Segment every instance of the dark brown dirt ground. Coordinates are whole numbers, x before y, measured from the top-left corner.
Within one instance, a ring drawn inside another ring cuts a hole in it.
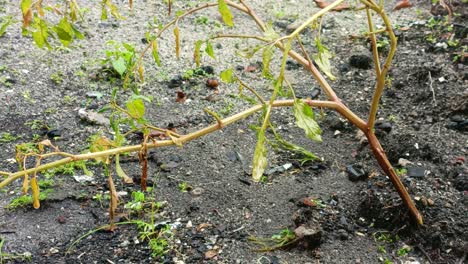
[[[399,38],[398,49],[378,115],[379,121],[377,133],[393,165],[402,172],[401,178],[426,220],[423,226],[413,224],[389,180],[380,170],[365,142],[361,143],[355,128],[331,111],[324,111],[319,119],[324,143],[310,142],[294,124],[294,118],[291,109],[274,110],[273,122],[284,138],[313,151],[325,161],[300,164],[293,152],[270,149],[269,168],[292,164],[287,171],[270,173],[265,184],[253,184],[246,172],[250,171],[256,138],[249,126],[258,124],[258,116],[254,116],[187,144],[183,148],[169,147],[150,151],[149,184],[155,188],[146,194],[147,200],[163,202],[164,206],[157,212],[147,209],[145,214],[131,214],[123,207],[139,189],[138,184],[126,185],[116,180],[117,190],[121,192],[118,221],[153,219],[157,223],[171,226],[168,251],[160,257],[152,257],[148,242],[141,239],[136,225],[121,225],[113,232],[97,232],[81,240],[66,254],[73,241],[85,233],[108,223],[108,200],[99,201],[95,196],[104,195],[108,187],[100,167],[89,165],[95,176],[92,182],[78,183],[69,175],[59,173],[53,177],[52,191],[36,211],[30,206],[13,210],[5,208],[21,193],[21,182],[17,182],[0,191],[0,237],[3,241],[0,263],[21,263],[29,261],[20,256],[31,255],[30,263],[382,263],[464,263],[468,249],[467,214],[468,179],[466,166],[468,119],[467,60],[454,61],[454,55],[467,45],[466,4],[456,7],[460,15],[448,24],[428,25],[444,18],[430,13],[431,7],[427,2],[417,2],[414,7],[390,13]],[[22,37],[19,24],[11,26],[0,40],[0,132],[15,135],[18,139],[0,143],[0,171],[15,171],[18,165],[11,162],[16,144],[33,141],[34,133],[45,139],[47,133],[56,128],[61,137],[52,142],[66,152],[79,153],[87,148],[86,138],[99,132],[109,135],[108,128],[83,122],[78,115],[78,109],[99,109],[108,102],[113,87],[120,83],[96,79],[107,40],[126,41],[142,49],[141,39],[154,15],[162,22],[170,21],[158,0],[135,3],[135,11],[129,12],[124,2],[120,5],[127,20],[96,23],[98,14],[90,10],[81,26],[87,37],[71,49],[47,51],[34,47],[30,39]],[[236,85],[221,84],[218,96],[205,87],[206,76],[196,76],[178,87],[185,92],[190,100],[184,103],[175,103],[175,88],[170,88],[170,80],[194,67],[191,58],[193,41],[209,34],[225,30],[216,26],[219,18],[215,9],[180,22],[183,45],[182,60],[174,61],[171,35],[163,37],[160,46],[164,67],[157,67],[148,61],[145,84],[141,93],[155,97],[153,103],[147,105],[146,118],[162,128],[171,124],[182,134],[212,124],[212,118],[203,112],[204,106],[232,114],[248,107],[248,103],[238,98]],[[358,69],[350,61],[353,55],[368,56],[368,44],[365,39],[354,37],[365,31],[365,14],[347,11],[328,15],[324,21],[324,42],[336,56],[331,60],[337,79],[331,84],[347,105],[362,117],[367,113],[374,86],[373,69]],[[321,243],[270,252],[255,252],[247,237],[269,237],[286,228],[294,229],[299,221],[321,230]],[[261,70],[246,73],[245,66],[256,65],[260,57],[244,60],[232,55],[236,47],[253,43],[235,40],[222,42],[216,48],[217,60],[204,58],[203,65],[213,65],[216,74],[229,67],[239,68],[237,72],[262,94],[268,94],[269,83],[261,78]],[[313,2],[304,4],[297,1],[251,1],[260,16],[271,20],[278,33],[287,34],[285,27],[318,10]],[[302,68],[290,61],[286,75],[292,80],[297,96],[308,97],[317,85]],[[129,155],[121,165],[130,176],[139,179],[140,172],[137,158]],[[352,182],[346,172],[347,165],[361,165],[369,177]],[[255,32],[248,17],[235,13],[236,29],[243,33]],[[10,14],[20,17],[16,2],[0,1],[0,17]],[[301,201],[304,197],[313,197],[321,201],[323,206],[305,207]],[[454,29],[458,47],[447,46],[446,32]],[[177,1],[174,8],[179,9],[200,1]],[[398,164],[401,157],[412,162],[404,168]],[[193,188],[186,193],[180,190],[181,182]],[[47,125],[45,129],[31,127],[34,122]],[[88,92],[100,92],[103,98],[94,98]],[[206,25],[198,22],[202,15],[209,19]],[[305,45],[311,45],[312,37],[304,36]],[[434,44],[427,40],[429,36],[436,39]],[[84,175],[79,169],[74,176]],[[217,100],[205,100],[210,95]]]

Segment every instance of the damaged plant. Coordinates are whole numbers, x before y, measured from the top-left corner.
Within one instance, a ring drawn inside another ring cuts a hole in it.
[[[227,82],[238,82],[242,88],[251,92],[258,102],[255,106],[223,119],[211,109],[205,109],[215,120],[214,124],[185,135],[151,125],[145,118],[145,102],[152,99],[141,95],[136,88],[134,95],[121,106],[117,99],[118,90],[114,90],[110,104],[102,111],[110,111],[110,125],[114,133],[112,139],[99,135],[93,138],[89,153],[81,154],[73,154],[62,152],[48,141],[41,142],[35,148],[17,151],[17,160],[20,165],[20,170],[16,172],[0,172],[4,177],[0,184],[0,189],[18,179],[23,177],[23,191],[32,190],[35,208],[39,207],[39,189],[37,182],[40,172],[75,161],[93,159],[102,163],[108,179],[111,194],[110,209],[111,221],[118,202],[118,198],[113,182],[113,170],[127,183],[133,182],[120,167],[118,155],[137,151],[142,169],[141,188],[145,191],[148,167],[147,155],[149,149],[173,145],[181,146],[190,141],[221,129],[226,126],[259,112],[262,112],[262,122],[257,131],[257,142],[254,154],[252,178],[255,182],[261,181],[267,162],[267,143],[266,132],[271,129],[275,135],[271,117],[276,107],[293,107],[296,124],[305,131],[307,137],[315,141],[321,141],[321,130],[316,122],[312,108],[329,108],[339,113],[351,123],[363,132],[376,159],[382,169],[390,179],[414,220],[419,224],[423,223],[422,217],[387,157],[374,132],[374,127],[380,99],[384,89],[387,74],[395,54],[397,40],[393,32],[391,23],[383,7],[383,1],[377,3],[373,0],[360,0],[360,6],[355,10],[362,10],[367,14],[368,36],[372,46],[376,83],[369,113],[366,120],[359,117],[342,102],[322,73],[333,80],[329,62],[330,54],[326,47],[321,43],[319,34],[315,39],[317,54],[309,55],[302,43],[300,37],[301,32],[310,27],[320,30],[322,16],[326,14],[342,4],[346,0],[337,0],[310,17],[291,34],[281,37],[276,33],[270,25],[265,23],[245,1],[218,0],[212,3],[206,3],[180,14],[168,24],[157,29],[154,34],[147,33],[148,45],[139,58],[127,72],[135,72],[139,81],[144,81],[143,57],[150,52],[156,64],[161,65],[158,49],[158,40],[162,33],[172,29],[175,41],[175,54],[178,59],[181,55],[180,33],[178,24],[181,19],[206,8],[217,7],[225,24],[230,27],[234,27],[232,9],[244,13],[252,19],[260,31],[260,35],[221,34],[195,42],[194,61],[199,66],[202,46],[208,56],[215,56],[211,43],[217,39],[234,38],[258,40],[261,44],[248,52],[251,56],[261,50],[263,61],[263,75],[273,81],[273,91],[267,100],[256,91],[228,69],[221,73],[221,79]],[[295,97],[294,88],[285,76],[286,61],[290,58],[301,64],[313,76],[327,96],[328,100],[299,99]],[[389,39],[390,45],[386,58],[382,63],[377,46],[377,37],[380,33]],[[275,48],[283,53],[279,72],[276,75],[269,70]],[[130,133],[140,131],[143,135],[143,143],[135,145],[126,145],[126,136]],[[32,5],[23,9],[24,25],[30,24],[32,20]],[[292,148],[313,160],[314,155],[301,147],[287,143]],[[376,14],[384,24],[382,29],[376,29],[373,22]],[[26,168],[28,158],[34,158],[34,167]],[[122,133],[121,124],[131,127],[131,131]],[[72,26],[70,37],[81,37]],[[54,157],[63,157],[47,162],[43,162]],[[278,100],[279,95],[290,99]],[[37,27],[41,28],[40,20]]]

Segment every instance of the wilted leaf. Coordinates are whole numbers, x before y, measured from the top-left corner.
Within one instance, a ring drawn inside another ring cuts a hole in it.
[[[115,186],[113,181],[112,176],[110,172],[108,172],[108,180],[110,195],[109,217],[110,219],[111,225],[110,230],[111,228],[111,231],[115,228],[114,223],[115,211],[117,207],[118,201],[118,197]]]
[[[139,64],[138,71],[139,77],[141,82],[144,82],[144,69],[142,64]]]
[[[314,115],[312,108],[301,100],[297,99],[294,104],[294,114],[296,118],[296,124],[305,131],[306,135],[311,139],[320,142],[322,141],[321,136],[321,130],[316,121]]]
[[[22,186],[22,192],[23,194],[27,194],[27,193],[29,189],[29,175],[26,174],[24,177],[23,183]]]
[[[133,0],[129,0],[129,6],[131,10],[133,7]]]
[[[176,101],[177,102],[182,103],[186,101],[187,97],[186,99],[186,95],[185,93],[181,91],[177,91],[176,96],[177,94]]]
[[[233,76],[233,71],[230,67],[230,69],[225,70],[220,73],[220,76],[221,80],[227,83],[232,83],[233,81],[232,74]]]
[[[145,108],[143,100],[140,98],[135,98],[128,101],[127,100],[126,107],[131,117],[135,119],[139,119],[143,117],[145,112]]]
[[[40,192],[36,177],[33,177],[31,180],[31,187],[33,202],[33,207],[36,209],[40,208],[39,194]]]
[[[111,62],[113,67],[119,75],[123,75],[127,69],[125,61],[125,59],[121,57],[120,57],[116,60],[112,60],[112,62]]]
[[[175,39],[175,46],[176,58],[179,59],[180,55],[180,37],[179,26],[178,28],[177,24],[173,31]]]
[[[279,38],[280,37],[278,33],[274,31],[273,27],[271,23],[269,23],[265,25],[265,29],[264,34],[265,38],[270,41],[273,41]]]
[[[133,183],[132,177],[131,179],[123,170],[120,165],[119,156],[120,155],[116,155],[115,158],[115,160],[116,172],[119,177],[123,179],[125,183],[129,184]]]
[[[5,34],[7,27],[13,23],[13,20],[11,16],[8,16],[3,18],[3,22],[1,23],[0,24],[0,37],[1,37]]]
[[[218,254],[217,250],[207,250],[209,251],[205,252],[204,257],[205,255],[205,259],[211,259],[217,256]]]
[[[271,127],[272,130],[274,134],[276,140],[280,145],[282,148],[299,154],[303,157],[300,159],[302,164],[308,161],[312,161],[320,159],[316,155],[302,147],[290,142],[285,140]]]
[[[93,139],[89,148],[90,152],[99,152],[104,151],[110,149],[114,145],[112,141],[106,137],[104,136],[95,136]],[[107,157],[99,157],[95,158],[97,162],[102,162],[106,163],[107,162],[109,158]]]
[[[411,7],[414,5],[408,0],[401,0],[397,2],[393,9],[394,11],[398,10]]]
[[[271,61],[272,61],[273,53],[274,46],[270,45],[271,46],[266,47],[263,51],[262,57],[263,67],[262,73],[264,77],[271,77],[271,74],[269,69]]]
[[[254,154],[253,166],[253,170],[252,175],[254,181],[259,182],[261,179],[263,175],[265,169],[267,165],[267,156],[266,158],[267,150],[265,144],[265,130],[261,129],[258,134],[257,139],[258,137],[257,142]]]
[[[39,0],[35,3],[35,7],[39,15],[39,16],[43,17],[45,15],[44,11],[42,7],[42,4],[43,0]]]
[[[233,23],[232,19],[233,17],[231,12],[228,6],[224,0],[218,0],[218,9],[220,13],[225,24],[231,27],[233,27]]]
[[[212,46],[210,42],[208,41],[206,41],[206,46],[205,51],[211,58],[215,59],[214,51]]]
[[[348,4],[344,3],[342,4],[341,4],[332,9],[332,11],[340,11],[350,9],[350,6]],[[314,0],[314,1],[318,7],[322,9],[325,8],[331,4],[329,3],[328,3],[323,0]]]
[[[23,27],[28,27],[30,23],[32,20],[32,9],[31,11],[32,0],[22,0],[21,3],[21,7],[23,18]]]
[[[156,40],[153,40],[152,43],[152,55],[155,62],[158,66],[162,66],[161,65],[158,49],[158,45]]]
[[[313,58],[315,62],[319,67],[327,76],[329,79],[334,80],[337,78],[332,74],[331,69],[331,67],[329,59],[333,56],[332,55],[329,51],[321,42],[319,38],[316,38],[315,41],[316,46],[318,51],[318,53],[313,55]]]
[[[195,62],[198,68],[200,66],[201,58],[201,51],[200,53],[201,46],[203,43],[203,41],[201,40],[197,40],[195,43],[194,52],[193,57]]]

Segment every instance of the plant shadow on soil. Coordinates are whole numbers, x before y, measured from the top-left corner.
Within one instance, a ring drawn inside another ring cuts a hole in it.
[[[55,175],[53,190],[37,211],[28,206],[14,210],[0,209],[0,236],[5,242],[1,252],[15,255],[30,252],[33,263],[313,263],[379,263],[384,260],[414,263],[462,263],[468,251],[467,218],[466,212],[468,185],[466,161],[468,101],[466,62],[451,63],[451,49],[441,50],[426,41],[425,27],[416,21],[427,21],[431,14],[415,19],[414,9],[406,9],[393,14],[398,24],[409,29],[399,31],[398,54],[390,74],[392,81],[383,98],[377,132],[392,164],[397,165],[401,157],[412,162],[404,167],[397,166],[410,193],[424,217],[425,225],[418,228],[412,223],[394,188],[378,167],[365,142],[360,142],[356,129],[332,112],[326,111],[319,122],[323,131],[324,142],[320,144],[309,142],[295,124],[291,109],[276,109],[273,120],[282,136],[316,153],[326,161],[301,164],[291,152],[270,150],[269,169],[291,163],[291,169],[271,171],[266,184],[254,184],[248,176],[256,139],[249,126],[258,124],[258,117],[252,117],[187,144],[182,148],[169,147],[150,151],[149,186],[156,187],[148,195],[158,201],[166,201],[167,205],[158,212],[156,222],[166,222],[174,228],[169,250],[163,257],[152,257],[148,243],[140,239],[135,225],[121,225],[113,232],[97,232],[85,238],[73,248],[69,254],[64,254],[73,241],[88,231],[108,223],[106,200],[102,204],[92,197],[107,190],[107,184],[99,168],[94,168],[94,181],[80,184],[67,175]],[[0,143],[0,168],[11,171],[17,168],[7,160],[14,157],[14,145],[32,139],[33,135],[44,133],[31,127],[31,121],[39,120],[47,125],[49,130],[58,129],[61,135],[54,143],[69,152],[77,153],[86,148],[86,137],[105,128],[81,121],[77,114],[77,108],[98,109],[105,104],[113,84],[88,79],[88,74],[94,70],[84,66],[96,57],[91,56],[103,49],[101,38],[139,42],[145,30],[142,26],[132,27],[133,23],[153,19],[142,10],[164,9],[160,4],[138,3],[134,12],[145,14],[141,17],[130,16],[127,20],[85,26],[90,38],[83,42],[96,50],[74,49],[66,54],[39,52],[28,40],[20,37],[19,27],[9,31],[0,41],[1,65],[7,66],[0,74],[0,79],[7,78],[10,84],[0,83],[0,113],[0,134],[5,132],[23,137],[11,142]],[[170,79],[185,72],[180,69],[194,67],[188,61],[182,66],[170,61],[165,72],[153,68],[159,75],[148,74],[146,91],[159,99],[149,107],[147,116],[162,126],[174,125],[181,132],[193,131],[214,121],[201,110],[206,106],[224,110],[232,102],[232,112],[248,107],[247,103],[229,95],[236,94],[237,87],[222,86],[220,94],[215,95],[205,87],[206,77],[196,77],[182,87],[192,102],[175,103],[175,89],[170,87]],[[352,55],[363,55],[351,46],[359,46],[368,51],[365,41],[348,40],[354,31],[349,22],[356,15],[343,12],[326,18],[329,32],[327,43],[338,59],[333,61],[339,79],[332,84],[347,105],[361,115],[367,112],[369,99],[372,95],[372,69],[366,70],[353,67],[348,60]],[[271,252],[255,252],[247,237],[268,237],[286,228],[294,229],[300,224],[321,230],[319,245],[303,243],[290,249]],[[307,97],[315,85],[302,69],[290,62],[287,74],[293,79],[299,96]],[[117,190],[122,192],[118,221],[129,219],[123,206],[139,188],[138,184],[126,185],[116,180]],[[257,78],[261,71],[243,72],[249,63],[236,61],[241,75],[253,79],[255,86],[266,91],[267,85]],[[137,180],[140,174],[138,160],[130,154],[122,163],[124,170]],[[0,194],[0,204],[3,208],[20,193],[19,181]],[[357,164],[361,166],[368,177],[351,182],[345,166]],[[261,1],[255,4],[265,17],[272,16],[266,11],[277,1]],[[63,73],[63,83],[53,83],[48,77],[59,71]],[[309,197],[319,201],[323,206],[307,207],[303,200]],[[285,34],[282,23],[291,23],[288,19],[277,18],[276,29]],[[103,92],[103,99],[91,98],[85,94],[90,91]],[[181,22],[182,33],[190,28],[191,18]],[[223,54],[229,52],[230,43],[222,43],[223,47],[215,51]],[[195,25],[195,35],[209,29],[206,25]],[[161,54],[173,54],[168,43],[166,48],[162,46]],[[187,192],[181,192],[180,183],[185,183],[192,188]],[[14,3],[2,3],[8,11],[17,8]],[[407,254],[398,255],[406,244],[411,249]],[[246,26],[246,17],[238,16],[240,26]],[[304,7],[311,13],[318,9],[311,5]],[[466,23],[457,22],[464,31],[466,41]],[[428,10],[427,4],[418,4],[416,8]],[[222,64],[214,69],[218,73],[227,66]],[[207,17],[216,17],[216,12],[207,11]],[[64,104],[64,93],[73,99]],[[22,263],[27,260],[17,259],[6,263]]]

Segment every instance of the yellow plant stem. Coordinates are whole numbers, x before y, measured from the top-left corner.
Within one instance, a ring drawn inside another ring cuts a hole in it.
[[[66,158],[61,159],[32,168],[12,173],[4,173],[9,176],[0,182],[0,189],[6,186],[22,176],[39,172],[52,168],[64,165],[79,160],[86,160],[117,155],[123,153],[138,152],[142,149],[142,144],[120,147],[98,152],[74,155],[68,153]],[[180,135],[177,141],[181,143],[185,143],[218,130],[221,129],[218,123],[214,124],[186,135]],[[243,119],[263,109],[264,105],[263,104],[259,104],[239,113],[221,120],[223,126],[226,126]],[[305,102],[311,106],[337,109],[338,105],[334,102],[313,100],[305,100]],[[161,140],[146,144],[147,148],[150,149],[173,145],[176,143],[172,140]],[[294,105],[294,100],[277,100],[272,103],[272,107],[290,107]],[[47,157],[54,153],[48,153]],[[59,154],[65,156],[62,152]]]

